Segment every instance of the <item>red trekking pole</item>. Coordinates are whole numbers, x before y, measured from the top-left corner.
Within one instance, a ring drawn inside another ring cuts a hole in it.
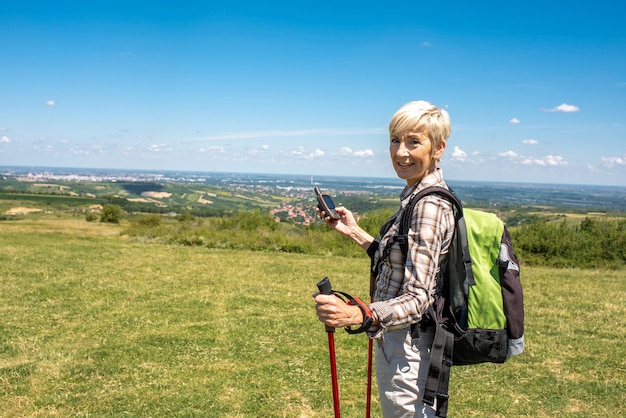
[[[368,356],[367,360],[368,364],[367,371],[367,379],[366,418],[370,418],[371,414],[371,402],[372,384],[373,362],[373,339],[368,337]],[[375,284],[375,276],[371,275],[370,278],[370,303],[374,302]]]
[[[336,361],[335,353],[334,336],[335,328],[325,325],[328,337],[328,341],[330,361],[332,387],[334,410],[334,414],[335,418],[339,418],[340,416],[339,396]],[[330,281],[327,276],[317,284],[320,293],[326,295],[332,294],[331,289],[332,289]]]
[[[373,340],[370,338],[368,338],[368,357],[367,362],[368,360],[367,374],[366,411],[366,418],[370,418],[371,414],[371,404],[372,382],[373,358]],[[373,302],[373,298],[371,298],[371,302]]]

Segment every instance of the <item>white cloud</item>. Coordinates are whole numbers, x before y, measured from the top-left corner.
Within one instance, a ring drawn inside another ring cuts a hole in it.
[[[383,128],[373,128],[371,129],[320,129],[286,130],[253,131],[243,132],[238,132],[220,135],[215,135],[196,138],[194,140],[229,140],[250,139],[267,138],[290,137],[315,136],[327,137],[328,136],[344,136],[367,135],[380,135],[386,132]]]
[[[151,152],[165,152],[172,151],[172,148],[167,146],[166,144],[153,144],[149,146],[148,149]]]
[[[537,145],[539,142],[537,140],[533,139],[527,139],[523,140],[523,143],[529,145]]]
[[[509,120],[509,123],[512,124],[520,124],[521,122],[521,120],[517,118],[513,118]]]
[[[72,147],[71,146],[70,151],[73,155],[80,156],[88,156],[90,155],[90,151],[81,149],[81,148],[76,147]]]
[[[355,151],[353,155],[354,155],[358,157],[370,157],[374,156],[374,154],[373,150],[369,149],[364,149],[366,150]]]
[[[313,153],[309,154],[309,157],[312,158],[316,158],[321,157],[325,155],[324,151],[320,150],[321,149],[316,149]]]
[[[542,160],[529,157],[530,158],[526,158],[520,162],[524,165],[545,165],[545,164]]]
[[[622,157],[602,157],[602,161],[606,167],[611,168],[616,165],[621,166],[622,166],[626,165],[626,154]]]
[[[524,165],[549,166],[555,167],[556,166],[567,166],[568,162],[562,157],[557,155],[547,155],[539,158],[530,156],[523,156],[512,150],[497,154],[498,156],[504,158],[507,163],[520,164]]]
[[[300,156],[304,154],[305,152],[305,151],[304,147],[301,147],[301,146],[289,152],[289,154],[296,156]]]
[[[547,155],[546,157],[540,158],[529,157],[524,159],[521,163],[524,165],[551,166],[567,166],[568,162],[564,160],[561,156]]]
[[[56,101],[54,100],[48,100],[44,103],[48,106],[54,106],[56,105]]]
[[[532,165],[546,167],[550,166],[553,167],[561,167],[568,166],[568,162],[563,157],[556,155],[547,155],[543,157],[523,156],[512,150],[509,150],[496,155],[501,158],[504,164],[520,164],[530,166]],[[527,140],[523,143],[534,144],[533,140]]]
[[[544,159],[549,166],[566,166],[568,165],[567,161],[564,160],[563,157],[559,156],[547,155],[549,156],[544,157]]]
[[[580,108],[577,106],[564,103],[562,104],[557,106],[553,108],[547,109],[542,109],[544,108],[540,109],[545,112],[565,112],[563,113],[579,112]]]
[[[265,144],[258,148],[254,148],[250,149],[248,153],[255,156],[260,155],[268,155],[268,151],[270,150],[270,146],[266,144]]]
[[[509,158],[514,158],[518,157],[518,154],[515,152],[511,150],[508,151],[503,153],[498,154],[502,157]]]
[[[199,152],[204,153],[215,153],[213,152],[221,153],[225,153],[225,148],[222,146],[211,146],[207,148],[203,148],[199,149]]]
[[[453,160],[464,161],[467,157],[467,153],[457,146],[455,146],[451,157]]]
[[[0,139],[0,143],[9,143],[11,142],[10,138],[9,138],[6,136],[2,136]]]
[[[366,157],[370,157],[374,156],[374,152],[370,149],[360,150],[355,151],[351,148],[346,146],[342,147],[341,147],[338,154],[342,156],[347,156]]]
[[[49,153],[54,151],[54,147],[50,144],[46,144],[42,142],[41,143],[37,143],[33,144],[33,149],[37,151],[47,152]]]
[[[101,143],[97,143],[90,145],[90,147],[89,148],[94,152],[98,154],[104,154],[102,153],[106,152],[105,145]]]

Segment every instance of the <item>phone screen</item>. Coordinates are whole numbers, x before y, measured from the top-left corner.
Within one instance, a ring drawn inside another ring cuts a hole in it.
[[[330,210],[335,209],[335,206],[330,196],[326,195],[323,195],[323,197],[324,201]]]

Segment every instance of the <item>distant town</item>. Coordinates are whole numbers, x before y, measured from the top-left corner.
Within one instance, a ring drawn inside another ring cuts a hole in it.
[[[20,181],[33,182],[53,180],[56,181],[79,182],[118,182],[122,181],[127,182],[177,182],[182,181],[186,182],[205,181],[202,178],[170,177],[163,173],[113,170],[111,171],[95,170],[71,169],[57,168],[59,169],[43,168],[38,169],[34,168],[0,167],[0,175],[12,177]]]
[[[103,194],[112,194],[134,203],[149,203],[161,207],[166,207],[173,204],[175,199],[172,192],[163,192],[161,188],[176,185],[188,185],[198,194],[193,203],[203,205],[216,205],[220,199],[229,200],[232,205],[237,206],[248,203],[266,207],[277,222],[291,222],[307,226],[314,222],[316,214],[314,209],[316,204],[313,193],[313,187],[322,185],[310,176],[282,176],[230,173],[158,172],[151,171],[50,168],[0,167],[0,178],[13,180],[31,185],[24,189],[32,189],[35,193],[54,192],[74,196],[97,197],[96,189]],[[370,193],[353,184],[349,190],[338,182],[343,194],[364,195]],[[81,186],[79,193],[70,185],[77,184],[85,185],[98,183],[122,186],[122,188],[95,186],[91,189]],[[219,197],[212,188],[229,191],[233,195],[225,199],[223,194]],[[179,194],[182,199],[190,198],[190,190],[185,189]],[[337,193],[334,189],[326,188],[327,192]],[[28,209],[21,208],[22,213]]]

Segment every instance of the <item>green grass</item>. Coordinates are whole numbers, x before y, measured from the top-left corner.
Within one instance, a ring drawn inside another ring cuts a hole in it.
[[[328,274],[335,287],[365,298],[369,262],[364,258],[257,252],[160,245],[131,242],[120,236],[126,226],[88,223],[83,220],[41,219],[0,222],[0,417],[125,417],[129,416],[310,417],[333,416],[326,333],[314,314],[312,295],[316,282]],[[626,271],[591,270],[564,270],[526,267],[523,271],[527,310],[526,353],[504,364],[453,368],[449,417],[552,417],[625,416],[626,373],[623,331],[626,327]],[[342,413],[343,417],[364,417],[365,400],[366,338],[337,331],[336,340]],[[373,416],[379,416],[379,405],[375,399]]]

